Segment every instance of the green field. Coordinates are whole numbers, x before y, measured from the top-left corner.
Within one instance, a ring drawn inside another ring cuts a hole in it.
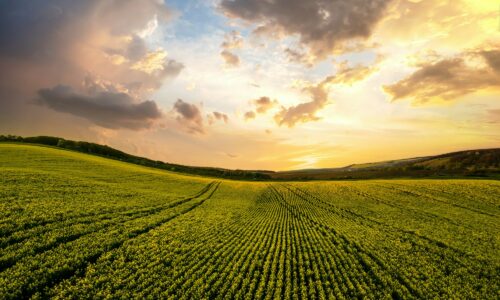
[[[30,145],[0,144],[0,299],[41,298],[80,299],[84,298],[261,299],[349,299],[450,298],[498,299],[500,279],[500,182],[491,180],[385,180],[310,182],[243,182],[182,175],[69,151]]]

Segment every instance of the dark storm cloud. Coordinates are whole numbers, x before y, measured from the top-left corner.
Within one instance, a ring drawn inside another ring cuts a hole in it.
[[[424,103],[436,98],[444,100],[455,100],[467,94],[472,93],[478,90],[490,88],[500,88],[500,50],[491,49],[493,50],[470,51],[462,53],[454,57],[444,57],[434,61],[422,63],[417,70],[405,78],[391,85],[384,86],[384,90],[392,97],[392,100],[409,99],[417,103]],[[478,59],[483,60],[483,64],[477,64]]]
[[[32,58],[49,55],[58,48],[52,47],[57,37],[55,28],[60,28],[66,23],[63,9],[54,3],[50,3],[41,1],[0,1],[0,54],[3,56],[12,56],[17,57]],[[78,9],[76,6],[86,7],[83,1],[74,5],[75,10]]]
[[[125,93],[101,91],[91,95],[87,95],[76,92],[70,87],[64,86],[57,86],[50,89],[42,89],[38,91],[38,103],[56,111],[67,113],[84,118],[91,121],[100,126],[113,129],[122,128],[137,130],[149,127],[153,121],[161,117],[162,114],[154,101],[146,101],[135,103],[132,97]]]
[[[189,103],[185,102],[182,99],[178,99],[175,103],[173,107],[174,112],[176,112],[178,122],[184,126],[190,133],[199,133],[204,134],[204,129],[202,113],[200,108],[194,104]]]
[[[282,32],[289,35],[298,35],[302,44],[309,47],[311,54],[319,58],[325,57],[343,42],[358,38],[366,38],[370,36],[374,27],[382,18],[387,5],[391,0],[353,0],[349,1],[335,0],[311,0],[307,1],[301,0],[278,0],[272,1],[250,0],[222,0],[220,6],[224,13],[230,17],[245,20],[257,25],[255,32]]]
[[[40,103],[54,110],[62,111],[85,118],[103,127],[137,129],[149,127],[152,119],[157,117],[158,110],[155,103],[151,101],[138,102],[138,99],[144,99],[162,85],[164,81],[176,77],[184,67],[179,61],[168,59],[154,62],[153,71],[148,72],[134,67],[138,64],[148,64],[147,58],[155,52],[148,48],[147,44],[141,33],[155,19],[159,22],[168,21],[172,13],[162,2],[154,0],[111,0],[107,1],[91,0],[82,1],[76,0],[19,0],[15,1],[0,1],[0,67],[2,71],[0,83],[0,95],[9,95],[8,100],[0,99],[0,116],[13,112],[20,114],[40,110],[35,106],[26,104],[38,94]],[[98,95],[82,89],[81,82],[90,71],[95,77],[111,82],[111,85],[123,87],[118,91],[107,90]],[[71,86],[71,92],[66,91],[64,95],[61,88],[46,88],[61,85]],[[55,115],[44,109],[48,123],[56,119]],[[113,106],[108,102],[113,99]],[[73,110],[69,105],[76,105]],[[91,117],[90,112],[97,116]]]
[[[134,30],[139,30],[146,24],[149,19],[155,15],[164,20],[169,17],[170,13],[166,6],[155,1],[151,0],[142,1],[138,0],[128,0],[124,1],[114,0],[105,1],[93,0],[82,1],[76,0],[40,0],[0,1],[0,54],[5,55],[27,58],[39,59],[54,58],[74,42],[85,37],[87,33],[95,29],[103,28],[112,35],[130,34]],[[130,49],[131,53],[137,54],[137,48],[141,48],[141,40],[137,37]]]

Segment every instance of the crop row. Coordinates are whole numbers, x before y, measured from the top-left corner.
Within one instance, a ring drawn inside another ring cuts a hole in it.
[[[12,260],[4,260],[4,270],[0,275],[0,294],[7,298],[26,298],[38,294],[65,279],[77,275],[87,266],[112,249],[118,248],[129,239],[135,238],[195,208],[211,197],[218,187],[218,183],[212,183],[199,194],[181,201],[168,205],[164,209],[145,217],[133,218],[116,223],[110,228],[104,227],[91,232],[85,232],[76,238],[65,241],[61,244],[38,248],[39,252],[31,253],[26,253],[15,250],[12,251],[13,255],[5,254]]]
[[[166,198],[162,201],[140,201],[133,205],[90,215],[82,214],[16,230],[0,239],[0,295],[4,298],[50,297],[58,299],[79,298],[260,299],[337,299],[496,298],[499,288],[498,240],[493,233],[488,243],[485,233],[495,232],[498,212],[486,192],[476,191],[481,203],[471,203],[472,199],[460,201],[454,197],[462,187],[454,186],[447,191],[443,186],[423,182],[418,189],[403,181],[397,182],[367,182],[251,184],[247,183],[211,183],[192,196],[178,199]],[[461,239],[466,234],[473,235],[487,255],[470,249],[472,243]],[[498,186],[491,184],[486,190],[495,190]]]

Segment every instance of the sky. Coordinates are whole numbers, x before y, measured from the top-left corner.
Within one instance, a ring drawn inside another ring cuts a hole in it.
[[[353,164],[430,155],[469,149],[500,147],[500,2],[491,0],[308,0],[102,0],[0,0],[0,133],[28,136],[48,135],[105,144],[133,154],[174,163],[231,168],[280,170],[335,167]]]

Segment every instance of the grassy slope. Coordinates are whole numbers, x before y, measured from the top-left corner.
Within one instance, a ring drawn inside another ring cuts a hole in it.
[[[125,163],[70,151],[61,150],[39,146],[1,144],[0,149],[1,153],[0,162],[4,182],[16,184],[31,184],[24,188],[44,187],[41,193],[37,193],[37,197],[46,195],[52,198],[51,202],[57,203],[53,191],[57,193],[57,199],[61,201],[72,201],[71,195],[65,193],[82,193],[82,198],[89,201],[85,205],[94,203],[94,194],[97,198],[104,192],[112,193],[112,197],[106,201],[106,205],[113,203],[120,205],[127,205],[121,200],[135,197],[140,193],[146,201],[163,201],[157,198],[168,197],[173,198],[188,195],[195,192],[209,181],[202,177],[190,177]],[[77,199],[80,204],[81,199]]]
[[[307,169],[286,171],[246,170],[234,170],[212,167],[202,167],[182,165],[157,161],[142,157],[132,155],[107,146],[83,141],[66,140],[58,137],[46,136],[24,137],[8,135],[0,135],[0,143],[21,143],[43,145],[85,153],[140,165],[179,173],[226,179],[259,181],[274,180],[288,181],[293,180],[325,180],[413,178],[481,178],[500,179],[500,148],[471,150],[448,153],[440,155],[352,165],[340,168]]]
[[[500,182],[485,180],[377,180],[350,182],[264,183],[224,181],[181,175],[73,152],[37,146],[0,144],[0,298],[14,298],[35,296],[90,297],[109,295],[138,298],[182,295],[188,298],[215,295],[233,297],[245,295],[287,297],[293,294],[312,297],[331,296],[382,298],[387,297],[452,297],[492,298],[498,291],[500,260],[499,251]]]
[[[105,145],[96,144],[83,141],[75,141],[63,139],[58,137],[46,136],[25,137],[6,135],[8,136],[0,135],[0,142],[5,143],[19,143],[41,145],[80,152],[108,158],[131,163],[144,166],[186,174],[241,180],[256,180],[269,179],[269,176],[260,171],[242,170],[234,170],[212,167],[205,167],[182,165],[153,160],[148,158],[132,155]]]

